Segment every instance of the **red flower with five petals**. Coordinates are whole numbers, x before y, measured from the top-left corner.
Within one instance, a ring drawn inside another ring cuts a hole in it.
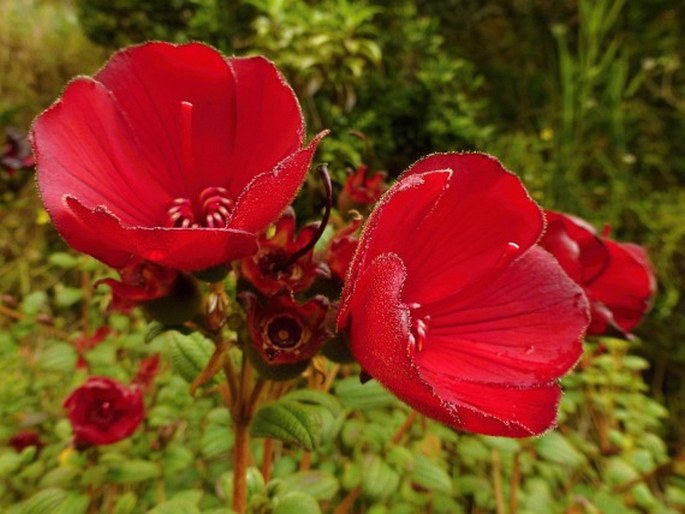
[[[259,251],[254,256],[241,259],[241,274],[246,278],[261,292],[265,294],[275,294],[281,291],[301,292],[309,288],[318,276],[328,277],[330,272],[326,264],[317,262],[314,258],[312,249],[291,263],[290,258],[299,250],[312,243],[318,229],[318,223],[309,224],[304,227],[296,234],[296,217],[295,212],[292,208],[288,207],[276,223],[273,232],[267,231],[258,238]]]
[[[117,268],[123,268],[133,259],[146,260],[169,268],[194,271],[208,268],[257,252],[256,235],[272,223],[290,202],[303,181],[323,132],[304,148],[305,127],[296,96],[272,63],[261,57],[227,59],[213,49],[200,43],[181,45],[153,42],[118,51],[93,78],[79,77],[69,84],[61,98],[36,119],[32,131],[41,197],[59,232],[71,246]]]
[[[322,296],[317,296],[303,304],[297,303],[290,294],[285,293],[270,297],[261,305],[254,294],[247,292],[242,295],[247,308],[247,322],[252,343],[254,347],[260,354],[262,362],[270,366],[307,362],[320,350],[324,340],[328,334],[324,324],[329,305],[328,300]]]
[[[415,409],[454,428],[495,435],[522,437],[541,433],[554,425],[561,389],[555,380],[570,370],[582,354],[581,338],[588,323],[587,303],[581,288],[570,280],[552,256],[535,245],[545,226],[541,209],[531,200],[519,180],[491,157],[481,154],[440,154],[427,157],[413,165],[383,197],[366,223],[343,290],[338,326],[349,330],[351,350],[363,369]]]
[[[540,245],[553,254],[570,277],[583,287],[590,301],[592,320],[587,333],[594,335],[604,334],[612,328],[626,334],[636,327],[649,309],[656,290],[656,280],[646,251],[640,246],[629,243],[619,243],[598,235],[593,227],[583,220],[574,216],[552,211],[546,211],[548,226]]]
[[[111,444],[128,437],[133,433],[144,417],[143,395],[139,388],[129,388],[117,381],[107,377],[94,376],[89,378],[87,382],[74,390],[64,402],[64,406],[67,410],[74,434],[76,446]]]

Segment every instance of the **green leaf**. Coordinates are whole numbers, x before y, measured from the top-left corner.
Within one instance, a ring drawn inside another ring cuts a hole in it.
[[[585,462],[585,456],[574,448],[568,440],[558,432],[550,432],[536,440],[536,446],[538,451],[546,460],[574,468],[579,466]]]
[[[66,498],[68,493],[62,489],[50,488],[38,492],[25,501],[21,503],[11,510],[9,514],[44,514],[54,512]]]
[[[374,380],[361,384],[358,378],[354,377],[348,377],[337,382],[334,388],[336,395],[346,407],[356,410],[365,410],[383,408],[396,404],[397,400],[378,383]]]
[[[426,489],[434,492],[447,494],[452,492],[452,482],[448,473],[435,462],[423,455],[415,455],[412,477],[413,482]]]
[[[82,300],[83,296],[83,291],[81,288],[67,287],[63,287],[57,288],[56,286],[55,291],[55,295],[54,299],[55,303],[58,307],[67,308],[72,306]]]
[[[34,316],[40,312],[47,304],[48,300],[48,295],[43,291],[34,291],[23,298],[21,305],[21,311],[28,316]]]
[[[79,261],[77,257],[69,253],[65,252],[56,252],[49,255],[48,262],[52,265],[64,269],[71,269],[77,266]]]
[[[142,482],[160,476],[161,471],[159,466],[155,463],[142,460],[130,460],[121,463],[109,470],[108,477],[109,481],[122,484]]]
[[[309,451],[314,450],[317,444],[321,426],[321,419],[315,409],[305,407],[294,401],[281,400],[264,406],[255,415],[250,426],[250,434],[255,437],[267,437],[279,440],[284,442],[298,445]]]
[[[183,446],[176,445],[172,445],[167,447],[163,457],[163,469],[166,476],[171,476],[193,466],[193,462],[195,457],[192,451]]]
[[[190,383],[202,372],[208,363],[210,358],[214,351],[214,344],[200,333],[196,332],[186,335],[174,330],[171,330],[159,336],[165,340],[167,345],[173,370]]]
[[[89,497],[86,495],[70,492],[64,500],[54,512],[54,514],[84,514],[87,512],[89,504]]]
[[[233,433],[225,427],[214,425],[209,425],[202,437],[200,442],[202,454],[208,458],[214,458],[220,455],[228,453],[232,447],[234,438]]]
[[[64,343],[51,343],[47,349],[41,354],[38,362],[41,368],[46,371],[51,371],[63,373],[68,373],[74,370],[77,362],[77,355],[75,350],[70,344]]]
[[[131,492],[127,492],[119,497],[116,502],[114,509],[113,514],[131,514],[134,512],[137,502],[137,497],[135,493]]]
[[[0,477],[7,477],[14,474],[14,473],[20,466],[22,462],[22,458],[21,455],[13,451],[8,451],[0,455]]]
[[[147,512],[147,514],[177,514],[181,513],[186,514],[200,514],[200,511],[196,505],[191,501],[184,499],[173,499],[162,503]]]
[[[387,498],[397,491],[400,482],[398,474],[382,459],[377,455],[366,455],[363,466],[362,489],[366,495],[374,499]]]
[[[44,474],[39,483],[43,487],[60,487],[69,488],[73,482],[75,478],[80,472],[77,468],[69,466],[61,466],[53,469]]]
[[[284,396],[283,399],[294,400],[304,404],[308,404],[314,406],[320,406],[325,407],[330,411],[333,416],[338,416],[343,411],[343,407],[338,398],[328,393],[311,389],[299,389],[291,392]]]
[[[292,474],[283,478],[281,483],[284,491],[298,491],[303,492],[318,500],[332,500],[335,496],[339,489],[339,484],[337,479],[331,474],[324,471],[314,470],[310,471],[305,471]]]
[[[300,492],[291,492],[276,500],[277,502],[271,514],[321,514],[321,510],[316,500],[307,494]]]

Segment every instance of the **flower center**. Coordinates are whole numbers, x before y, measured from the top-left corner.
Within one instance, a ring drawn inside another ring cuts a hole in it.
[[[90,412],[90,420],[97,425],[106,427],[110,425],[114,418],[116,413],[114,407],[110,401],[104,401],[97,404]]]
[[[273,318],[269,321],[265,328],[268,341],[274,346],[283,350],[291,350],[298,346],[302,341],[303,329],[300,323],[293,317],[286,315],[281,315]]]
[[[416,320],[412,323],[410,334],[410,345],[412,352],[420,352],[424,349],[427,339],[427,335],[431,318],[428,314]]]
[[[166,226],[172,228],[225,228],[230,220],[234,205],[234,201],[228,196],[227,190],[221,187],[211,187],[204,189],[200,194],[197,208],[189,198],[176,198],[167,211],[167,221]]]

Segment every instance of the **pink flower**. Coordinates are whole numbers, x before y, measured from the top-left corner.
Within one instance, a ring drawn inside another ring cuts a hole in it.
[[[519,437],[542,433],[554,425],[561,392],[557,380],[574,366],[582,352],[581,340],[588,321],[587,302],[581,289],[567,277],[554,258],[535,245],[544,229],[544,216],[517,178],[493,158],[482,154],[436,154],[418,161],[385,194],[366,223],[343,290],[338,327],[349,331],[351,350],[364,371],[418,411],[452,427],[485,434]]]
[[[568,275],[584,289],[590,302],[592,318],[588,333],[594,335],[604,334],[612,328],[626,334],[636,327],[650,307],[656,291],[656,279],[645,249],[632,243],[619,243],[598,235],[593,227],[583,220],[574,216],[547,210],[548,229],[539,244],[554,255]]]
[[[87,382],[74,390],[64,403],[74,432],[76,446],[91,445],[104,445],[114,443],[130,436],[138,426],[144,417],[143,396],[139,388],[129,388],[115,380],[110,378],[94,376],[89,378]]]
[[[59,232],[71,246],[121,270],[133,261],[148,261],[173,269],[194,271],[213,267],[257,252],[256,235],[274,221],[293,198],[302,183],[323,132],[303,147],[305,129],[299,105],[293,92],[271,62],[261,57],[227,58],[208,46],[197,43],[182,45],[154,42],[121,50],[93,77],[80,77],[71,82],[60,99],[36,119],[32,132],[38,170],[38,183],[43,201]]]

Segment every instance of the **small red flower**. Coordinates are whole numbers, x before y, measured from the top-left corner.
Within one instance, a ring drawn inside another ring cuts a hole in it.
[[[168,295],[172,290],[178,275],[177,271],[144,261],[132,261],[130,264],[118,270],[121,278],[121,282],[111,278],[102,279],[95,285],[106,284],[112,289],[112,301],[111,308],[127,313],[134,307],[143,302],[157,299]]]
[[[332,238],[327,249],[326,258],[329,268],[333,274],[342,280],[345,278],[348,267],[351,262],[357,247],[359,238],[356,234],[363,220],[360,215],[357,218],[337,232]]]
[[[375,203],[381,196],[386,188],[385,180],[387,176],[386,172],[381,170],[369,173],[367,165],[362,164],[349,174],[346,179],[343,190],[338,198],[338,206],[341,211],[346,211],[355,205],[367,205]]]
[[[104,445],[114,443],[130,436],[138,426],[144,417],[143,394],[138,388],[129,388],[113,379],[105,377],[90,377],[87,382],[74,390],[64,403],[74,432],[76,446],[93,445]]]
[[[282,294],[268,298],[264,305],[260,304],[254,294],[242,293],[247,307],[247,323],[252,343],[258,351],[263,362],[271,366],[296,363],[309,360],[320,350],[327,333],[324,324],[329,304],[325,297],[319,295],[303,304],[298,304],[290,294]]]
[[[318,223],[310,224],[304,227],[296,235],[296,216],[294,210],[289,207],[284,212],[275,225],[273,233],[268,231],[260,236],[258,240],[259,250],[255,255],[241,260],[241,273],[260,291],[265,294],[274,294],[284,290],[298,292],[306,290],[318,276],[330,276],[329,268],[324,264],[314,260],[313,249],[301,256],[294,262],[290,264],[290,257],[298,251],[311,243],[316,234],[318,227]]]
[[[183,45],[154,42],[118,51],[93,78],[80,77],[71,82],[60,99],[36,119],[32,131],[41,197],[59,232],[71,246],[117,268],[124,268],[133,260],[145,260],[170,268],[189,271],[202,270],[257,252],[256,235],[274,221],[293,198],[302,183],[323,132],[303,148],[305,129],[300,107],[293,92],[272,63],[261,57],[227,58],[206,45],[195,43]]]
[[[35,446],[38,452],[42,449],[45,444],[42,441],[38,433],[34,431],[21,431],[12,437],[9,442],[10,446],[12,446],[16,452],[21,453],[26,447]]]
[[[626,334],[636,327],[649,309],[656,290],[656,279],[646,251],[642,247],[629,243],[618,243],[597,234],[594,228],[582,219],[569,215],[547,210],[548,228],[539,244],[555,256],[568,275],[584,289],[590,302],[592,321],[587,333],[594,335],[604,334],[612,328]]]
[[[554,424],[561,391],[556,379],[568,372],[580,357],[582,335],[588,323],[587,303],[581,289],[567,277],[553,257],[535,245],[544,228],[544,217],[518,179],[493,158],[482,154],[437,154],[419,161],[385,194],[366,223],[343,290],[338,327],[349,330],[351,351],[365,371],[418,411],[452,427],[487,434],[516,437],[542,433]]]

